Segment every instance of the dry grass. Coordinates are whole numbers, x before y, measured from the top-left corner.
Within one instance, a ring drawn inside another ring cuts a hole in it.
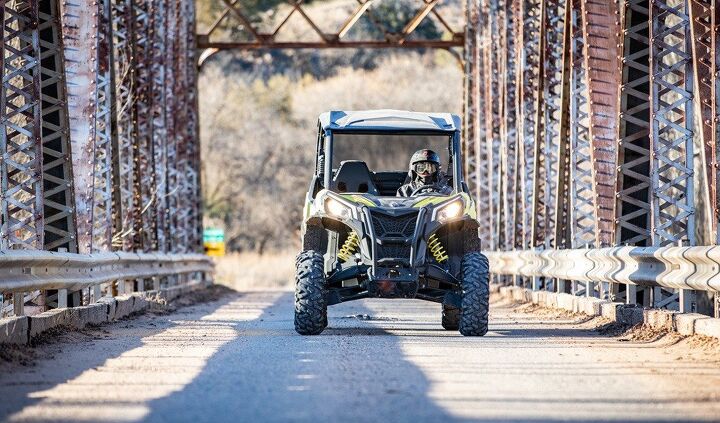
[[[284,252],[272,252],[261,255],[256,253],[235,253],[216,259],[216,282],[240,291],[264,290],[269,289],[289,289],[292,285],[294,272],[295,252],[288,251]]]

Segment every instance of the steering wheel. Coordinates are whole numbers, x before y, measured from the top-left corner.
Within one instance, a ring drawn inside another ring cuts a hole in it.
[[[433,185],[422,185],[411,192],[410,196],[414,196],[421,193],[423,190],[432,189],[434,192],[435,190],[435,186]]]

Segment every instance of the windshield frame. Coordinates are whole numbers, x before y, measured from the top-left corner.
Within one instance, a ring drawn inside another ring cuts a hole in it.
[[[323,183],[326,188],[331,186],[333,163],[333,133],[352,134],[385,135],[444,135],[448,137],[449,156],[452,162],[453,172],[453,193],[463,192],[463,167],[462,158],[460,152],[460,130],[454,130],[450,131],[444,130],[428,130],[406,129],[383,130],[375,129],[357,130],[331,130],[325,129],[324,140],[325,159],[323,172],[324,174]]]

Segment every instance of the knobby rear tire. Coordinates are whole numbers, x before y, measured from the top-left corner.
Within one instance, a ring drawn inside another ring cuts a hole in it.
[[[461,316],[459,328],[460,333],[465,336],[482,336],[486,334],[488,330],[489,300],[489,265],[488,260],[484,255],[479,252],[471,252],[464,255],[461,262],[462,271],[461,280],[463,293],[462,298]]]
[[[442,326],[445,330],[458,330],[460,322],[461,316],[461,309],[453,306],[447,305],[443,305],[441,322]]]
[[[327,306],[325,296],[325,289],[324,260],[323,255],[317,251],[309,250],[299,254],[296,260],[296,280],[294,325],[296,332],[302,335],[316,335],[321,333],[327,325]]]

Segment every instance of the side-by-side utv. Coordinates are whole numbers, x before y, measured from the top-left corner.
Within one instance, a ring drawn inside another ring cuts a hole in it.
[[[332,111],[319,115],[316,168],[307,193],[302,230],[303,251],[296,258],[295,329],[300,335],[320,334],[328,324],[327,306],[364,298],[411,298],[442,303],[442,326],[448,330],[459,330],[465,336],[483,336],[488,330],[488,260],[481,252],[475,203],[463,178],[460,121],[458,116],[445,113],[424,113],[389,110],[368,111]],[[440,192],[431,186],[421,186],[404,196],[398,196],[398,189],[409,182],[412,174],[407,169],[411,155],[418,149],[432,149],[442,159],[440,167],[445,189]]]

